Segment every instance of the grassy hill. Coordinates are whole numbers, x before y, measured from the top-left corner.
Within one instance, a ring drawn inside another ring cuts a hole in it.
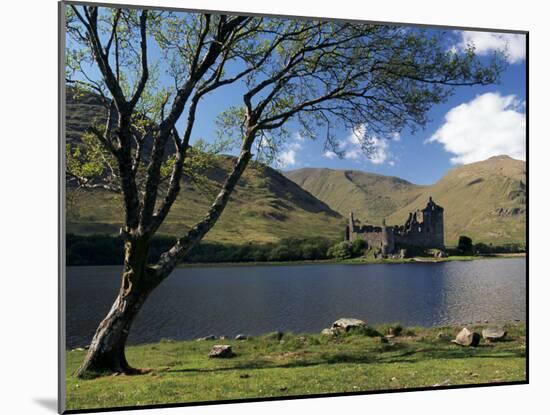
[[[524,243],[526,239],[526,191],[525,162],[505,156],[497,156],[484,161],[454,168],[433,186],[418,186],[398,178],[357,171],[344,171],[325,169],[303,169],[287,172],[287,176],[344,216],[353,211],[360,220],[379,224],[385,217],[388,224],[403,224],[409,212],[424,207],[430,195],[445,208],[446,245],[455,245],[459,235],[468,235],[478,242],[498,244],[507,243]]]
[[[405,219],[408,212],[423,207],[430,195],[439,204],[445,208],[445,221],[446,243],[451,246],[457,243],[459,235],[467,235],[473,238],[475,242],[481,242],[497,244],[517,242],[522,243],[526,241],[526,163],[506,156],[497,156],[487,160],[458,167],[451,170],[435,184],[426,188],[416,200],[396,211],[388,217],[388,223],[400,223]]]
[[[336,212],[275,170],[261,165],[256,164],[249,167],[238,184],[221,218],[205,239],[211,241],[234,243],[254,242],[258,243],[275,242],[283,238],[320,236],[332,239],[342,239],[344,219]],[[67,232],[77,234],[118,233],[123,215],[120,196],[103,191],[76,191],[70,189],[67,222]],[[207,185],[200,188],[196,185],[188,182],[184,183],[180,196],[159,232],[160,235],[171,236],[182,235],[187,229],[201,219],[212,202],[216,191],[220,187],[234,158],[229,157],[220,157],[216,162],[216,166],[207,172],[208,179]]]
[[[254,242],[258,243],[275,242],[288,237],[307,237],[318,236],[338,240],[342,238],[344,219],[336,212],[275,170],[255,163],[249,166],[236,188],[220,220],[205,239],[211,241],[235,243]],[[67,198],[67,232],[84,235],[95,234],[118,234],[123,216],[121,197],[101,190],[91,191],[76,190],[69,188]],[[232,165],[234,158],[227,156],[220,156],[206,173],[207,181],[199,186],[186,181],[179,196],[163,226],[158,230],[161,236],[180,236],[206,213]],[[74,88],[67,88],[66,108],[67,140],[78,143],[83,132],[93,123],[105,123],[106,111],[98,97],[90,93],[75,93]]]
[[[300,186],[308,191],[345,217],[352,211],[358,219],[364,222],[378,223],[400,208],[413,202],[422,192],[424,188],[399,178],[358,171],[346,170],[335,170],[324,168],[304,168],[284,173],[290,179]]]

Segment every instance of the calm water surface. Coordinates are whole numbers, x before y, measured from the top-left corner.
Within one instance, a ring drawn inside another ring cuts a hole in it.
[[[340,317],[355,317],[373,324],[399,322],[405,325],[437,326],[481,321],[500,322],[517,320],[524,321],[526,309],[526,258],[507,258],[433,264],[329,265],[179,268],[150,296],[136,320],[129,337],[129,344],[155,342],[162,338],[189,339],[212,334],[233,336],[239,333],[254,335],[273,331],[318,332]],[[108,311],[118,291],[121,267],[67,267],[67,348],[88,345],[98,324]]]

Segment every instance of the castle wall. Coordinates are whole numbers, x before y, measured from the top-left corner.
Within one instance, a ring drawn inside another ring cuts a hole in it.
[[[357,239],[362,239],[366,241],[369,248],[375,249],[379,248],[385,253],[393,252],[394,248],[394,237],[392,228],[371,227],[372,229],[371,231],[368,226],[363,229],[359,229],[352,233],[351,231],[349,241],[352,242]]]
[[[366,241],[369,247],[382,249],[382,252],[387,253],[394,252],[396,245],[400,245],[415,246],[423,248],[435,248],[444,249],[444,209],[434,203],[431,196],[426,208],[410,214],[404,225],[391,227],[383,226],[377,226],[366,224],[359,227],[354,220],[352,213],[350,213],[349,221],[346,229],[345,240],[352,242],[356,239],[360,238]]]

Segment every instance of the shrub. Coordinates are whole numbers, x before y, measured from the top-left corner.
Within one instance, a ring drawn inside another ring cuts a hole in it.
[[[458,243],[458,247],[457,247],[460,253],[464,255],[471,255],[473,252],[473,248],[472,239],[466,236],[462,235],[459,238]]]
[[[367,243],[365,240],[361,239],[357,239],[352,242],[351,251],[352,256],[355,257],[362,256],[367,248]]]
[[[344,241],[330,247],[327,252],[327,256],[337,259],[346,259],[351,258],[352,254],[351,243]]]

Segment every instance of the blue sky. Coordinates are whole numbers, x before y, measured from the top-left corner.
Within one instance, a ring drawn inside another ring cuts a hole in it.
[[[451,167],[482,160],[495,155],[505,154],[520,159],[525,159],[525,86],[526,77],[525,56],[525,35],[507,35],[476,32],[456,32],[452,34],[457,49],[465,42],[473,42],[481,58],[495,50],[506,50],[509,64],[496,85],[457,88],[448,101],[431,109],[429,116],[430,120],[425,129],[420,129],[413,135],[405,131],[395,140],[376,140],[378,151],[370,158],[360,152],[352,131],[340,130],[339,135],[343,148],[347,149],[344,159],[324,151],[322,139],[312,140],[301,137],[296,131],[281,149],[273,166],[282,170],[289,170],[307,167],[320,167],[359,170],[400,177],[418,184],[431,184],[440,179]],[[229,105],[239,103],[240,94],[233,91],[229,93],[219,93],[202,101],[193,136],[208,139],[216,133],[212,120]],[[288,129],[294,130],[291,122]]]
[[[420,129],[413,135],[408,131],[403,131],[391,141],[374,138],[375,153],[369,157],[361,152],[354,131],[337,128],[337,136],[345,153],[344,157],[340,158],[324,149],[323,132],[317,140],[305,139],[299,135],[297,126],[291,122],[287,123],[287,129],[291,131],[291,137],[280,147],[277,158],[271,166],[284,170],[312,167],[359,170],[400,177],[418,184],[431,184],[437,181],[452,167],[486,159],[492,156],[504,154],[525,160],[526,137],[525,132],[525,89],[526,77],[525,54],[525,35],[466,31],[448,33],[449,47],[459,51],[468,44],[474,44],[478,55],[483,60],[496,50],[503,50],[507,55],[507,66],[497,85],[456,88],[453,95],[444,103],[433,107],[429,114],[429,121],[424,129]],[[236,85],[221,89],[201,100],[190,144],[200,138],[210,141],[216,138],[216,116],[232,105],[242,105],[243,86]],[[153,61],[161,58],[158,49],[151,45],[149,59]],[[161,75],[161,84],[173,85],[170,77]],[[185,113],[177,124],[180,129],[184,127]],[[355,127],[355,133],[360,132],[363,126],[359,125]],[[91,73],[98,72],[90,68]]]

